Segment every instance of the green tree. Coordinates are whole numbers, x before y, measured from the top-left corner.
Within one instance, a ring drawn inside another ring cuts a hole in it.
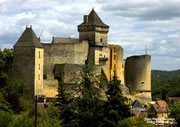
[[[57,95],[58,97],[57,101],[60,113],[60,114],[59,118],[61,119],[63,127],[65,127],[74,126],[75,112],[75,107],[76,107],[72,97],[71,96],[67,91],[66,93],[66,88],[64,87],[64,83],[60,82],[59,85],[58,93],[60,94]]]
[[[175,118],[175,119],[178,124],[179,127],[180,125],[180,101],[178,101],[174,103],[171,107],[171,112],[169,116],[171,118]]]
[[[74,91],[75,95],[68,95],[63,93],[67,93],[66,92],[63,87],[62,84],[60,88],[61,93],[58,95],[62,95],[59,98],[61,116],[63,121],[62,122],[63,127],[98,127],[100,123],[100,117],[103,116],[102,112],[100,111],[102,106],[104,104],[102,99],[101,98],[101,88],[99,76],[96,75],[94,71],[94,66],[90,65],[86,60],[86,64],[81,68],[80,75],[80,77],[78,81],[75,86],[76,86],[76,90]],[[76,97],[73,96],[77,95],[76,96]]]
[[[13,51],[10,49],[4,49],[3,52],[0,48],[0,89],[6,85],[7,83],[8,75],[7,77],[7,72],[9,67],[7,67],[11,64],[12,64],[13,55]]]
[[[108,91],[107,89],[107,96],[108,100],[105,106],[105,117],[103,122],[101,126],[104,127],[116,127],[118,126],[118,122],[124,119],[125,118],[127,118],[131,116],[131,114],[129,106],[126,103],[125,105],[126,98],[123,96],[119,86],[120,85],[120,81],[117,78],[116,73],[115,71],[113,78],[113,79],[107,87]]]
[[[151,123],[147,123],[147,121],[144,121],[146,120],[142,117],[132,118],[134,117],[131,117],[127,118],[119,122],[117,127],[156,127],[156,125]]]

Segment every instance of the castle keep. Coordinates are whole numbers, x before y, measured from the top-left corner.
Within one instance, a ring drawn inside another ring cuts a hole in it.
[[[108,44],[108,38],[109,26],[104,23],[93,9],[89,15],[84,15],[84,19],[82,24],[78,25],[79,38],[68,38],[52,37],[52,43],[44,43],[40,41],[35,34],[31,26],[30,28],[27,27],[17,42],[14,46],[14,55],[13,66],[11,70],[12,79],[18,81],[22,81],[26,83],[27,87],[31,92],[31,96],[40,95],[44,95],[47,97],[54,97],[57,95],[58,83],[60,81],[66,83],[73,83],[73,78],[79,75],[79,70],[83,64],[84,65],[87,58],[92,64],[96,66],[97,73],[105,75],[107,80],[110,81],[114,75],[114,70],[116,70],[117,76],[121,82],[120,86],[123,90],[125,95],[129,98],[137,98],[144,99],[150,101],[151,99],[151,57],[148,55],[131,56],[126,59],[123,59],[123,49],[120,45],[116,45]]]

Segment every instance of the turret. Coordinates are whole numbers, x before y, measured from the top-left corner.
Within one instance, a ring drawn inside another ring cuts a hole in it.
[[[84,15],[84,19],[82,24],[78,25],[79,37],[80,41],[84,40],[88,40],[90,43],[94,43],[93,42],[98,44],[98,43],[102,45],[107,46],[107,34],[109,31],[109,26],[102,22],[102,21],[95,11],[93,8],[89,15]]]
[[[14,75],[14,79],[17,81],[23,81],[27,87],[32,97],[33,97],[36,95],[42,95],[43,93],[43,67],[44,51],[43,47],[34,32],[31,26],[29,29],[27,26],[25,30],[17,42],[14,46],[14,50],[13,69],[15,74]]]
[[[107,51],[108,53],[107,44],[107,34],[109,31],[109,26],[102,22],[102,21],[93,8],[89,15],[84,15],[84,19],[82,24],[78,25],[79,37],[79,41],[88,40],[89,46],[89,51],[88,58],[91,63],[96,65],[103,64],[103,65],[107,64],[107,56],[108,58]],[[103,63],[102,60],[102,58],[103,59]],[[103,55],[103,58],[102,57]]]

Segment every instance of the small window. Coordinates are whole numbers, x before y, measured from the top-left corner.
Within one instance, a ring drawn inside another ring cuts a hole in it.
[[[39,65],[39,71],[40,69],[40,63]]]
[[[114,47],[114,52],[116,52],[116,47]]]
[[[124,68],[123,64],[122,67],[123,68]]]
[[[145,82],[141,82],[141,84],[145,84]]]
[[[38,78],[40,81],[40,74],[38,74]]]
[[[101,37],[100,41],[103,42],[103,39]]]
[[[114,60],[116,60],[116,55],[114,55]]]
[[[39,52],[39,59],[40,57],[40,50]]]
[[[139,93],[143,93],[141,90]]]
[[[99,56],[102,56],[102,54],[99,54]]]

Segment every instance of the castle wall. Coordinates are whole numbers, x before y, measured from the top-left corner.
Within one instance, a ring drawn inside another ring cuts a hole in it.
[[[126,68],[126,84],[129,88],[132,95],[137,95],[135,96],[143,95],[148,97],[151,98],[151,56],[147,55],[142,55],[138,56],[132,56],[127,58],[126,61],[125,70]]]
[[[56,97],[57,94],[58,96],[58,84],[59,86],[58,80],[54,79],[44,79],[43,86],[43,95],[45,95],[47,97]]]
[[[124,67],[123,52],[123,48],[121,46],[117,45],[108,45],[109,50],[108,65],[108,76],[107,76],[109,80],[112,79],[113,75],[114,77],[114,70],[116,70],[116,74],[119,80],[121,80],[121,84],[124,84]]]
[[[44,61],[44,49],[40,48],[35,48],[35,95],[42,95],[43,93],[43,75]]]
[[[31,96],[34,97],[35,79],[34,81],[35,65],[35,48],[33,47],[14,47],[14,51],[13,64],[13,70],[12,68],[13,73],[13,77],[11,77],[13,81],[20,81],[24,82],[27,87],[27,88],[29,91]]]
[[[44,59],[44,74],[53,74],[54,65],[57,64],[63,64],[67,63],[74,64],[84,64],[86,59],[87,59],[88,51],[88,43],[87,41],[83,41],[79,43],[69,43],[51,44],[43,44],[44,50],[45,50]]]

